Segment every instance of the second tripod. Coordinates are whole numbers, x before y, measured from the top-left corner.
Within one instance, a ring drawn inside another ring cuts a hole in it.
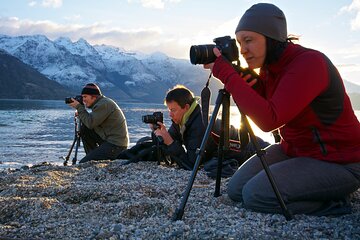
[[[182,197],[181,202],[174,214],[172,220],[181,220],[184,210],[186,204],[196,176],[199,167],[203,156],[204,156],[207,142],[212,130],[221,105],[222,105],[222,114],[220,135],[220,139],[218,149],[219,155],[215,191],[215,197],[220,196],[220,186],[222,165],[224,154],[229,148],[229,136],[230,102],[230,94],[225,89],[221,89],[219,92],[214,109],[201,144],[192,173]],[[288,210],[276,185],[268,165],[265,160],[265,151],[261,149],[246,117],[239,109],[245,129],[246,129],[255,148],[257,156],[259,157],[269,180],[276,196],[283,211],[284,216],[288,220],[292,219],[292,215]]]
[[[72,165],[76,164],[77,160],[78,149],[79,149],[81,137],[80,131],[81,127],[81,122],[78,116],[74,116],[74,120],[75,130],[74,139],[72,144],[66,157],[62,157],[64,160],[63,166],[67,166],[72,152],[75,145],[75,152],[72,161]]]

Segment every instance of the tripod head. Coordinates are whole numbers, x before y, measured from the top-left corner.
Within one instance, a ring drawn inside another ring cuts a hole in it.
[[[74,116],[75,130],[76,133],[80,133],[81,125],[81,121],[79,117],[80,116]]]

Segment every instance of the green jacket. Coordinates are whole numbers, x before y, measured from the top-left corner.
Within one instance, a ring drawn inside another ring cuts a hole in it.
[[[91,107],[92,112],[88,112],[83,105],[79,104],[76,108],[80,119],[83,124],[90,129],[94,129],[95,132],[104,140],[115,145],[123,147],[128,147],[129,140],[128,133],[127,125],[125,117],[122,111],[116,103],[112,100],[104,96],[100,96]]]

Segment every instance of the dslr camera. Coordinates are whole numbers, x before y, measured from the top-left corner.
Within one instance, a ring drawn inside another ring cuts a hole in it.
[[[159,122],[163,123],[163,113],[161,112],[155,112],[151,115],[146,115],[142,116],[142,121],[145,123],[149,124],[153,124],[157,126],[157,122]]]
[[[163,123],[163,113],[161,112],[155,112],[151,115],[146,115],[142,116],[142,121],[145,123],[149,124],[153,124],[154,128],[154,130],[158,129],[160,126],[156,123],[159,122]],[[163,142],[163,140],[161,136],[155,136],[156,135],[152,133],[152,138],[155,137],[157,139],[157,143],[162,144]]]
[[[254,79],[258,78],[258,74],[253,70],[248,68],[244,68],[240,67],[239,52],[238,48],[236,44],[236,40],[231,38],[230,36],[225,36],[219,37],[213,40],[215,44],[201,45],[195,45],[191,46],[190,51],[190,60],[193,65],[200,64],[206,64],[214,62],[217,58],[213,51],[215,47],[219,49],[224,57],[230,62],[232,63],[233,68],[239,73],[242,73],[246,75],[250,74],[251,76],[248,81],[249,82]],[[236,62],[236,64],[233,64],[232,62]]]
[[[71,98],[75,99],[77,101],[81,104],[83,105],[84,103],[83,104],[83,99],[81,95],[78,95],[74,97],[66,97],[65,99],[65,103],[68,104],[73,102]]]
[[[214,62],[216,59],[216,55],[212,52],[215,47],[219,49],[224,57],[231,62],[236,61],[238,61],[239,57],[239,53],[238,48],[236,44],[236,40],[231,38],[230,36],[222,36],[224,37],[219,37],[214,39],[213,42],[216,44],[199,45],[195,45],[191,46],[190,51],[190,59],[191,63],[195,65],[198,64],[206,64]]]

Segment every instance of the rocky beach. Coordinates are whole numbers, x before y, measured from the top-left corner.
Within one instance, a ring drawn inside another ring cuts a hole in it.
[[[0,239],[167,239],[360,239],[360,193],[359,189],[352,197],[353,213],[338,217],[318,217],[302,215],[295,215],[294,219],[287,221],[283,215],[256,213],[243,208],[242,204],[231,201],[226,194],[227,179],[223,179],[221,188],[222,196],[214,198],[215,181],[207,176],[203,170],[199,170],[185,209],[182,220],[172,221],[172,216],[179,205],[180,199],[189,179],[191,172],[164,165],[158,165],[154,162],[141,162],[123,165],[124,159],[114,161],[102,161],[70,166],[61,166],[46,164],[15,170],[7,170],[0,172]]]

